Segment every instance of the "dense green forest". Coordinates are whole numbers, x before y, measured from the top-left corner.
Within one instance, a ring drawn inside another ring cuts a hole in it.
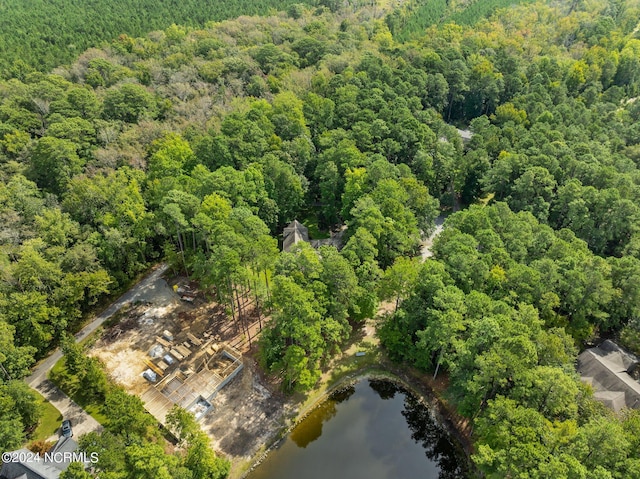
[[[258,1],[250,0],[201,1],[185,0],[180,1],[120,0],[97,0],[89,2],[75,2],[68,0],[38,0],[27,2],[16,0],[4,0],[0,5],[0,78],[17,77],[22,78],[30,71],[48,71],[62,64],[68,64],[88,48],[108,43],[122,35],[137,37],[158,29],[164,29],[174,24],[196,27],[203,27],[207,22],[218,21],[243,15],[265,14],[286,8],[290,5],[308,3],[303,0]]]
[[[174,26],[141,38],[121,36],[104,48],[89,50],[54,73],[32,72],[0,83],[0,432],[0,448],[19,448],[38,416],[21,381],[35,362],[62,341],[68,362],[115,411],[104,434],[87,437],[81,444],[87,450],[113,451],[97,467],[102,477],[220,477],[227,473],[225,463],[201,452],[209,447],[176,410],[176,428],[185,431],[186,457],[165,455],[156,429],[144,417],[141,404],[108,383],[98,364],[89,365],[66,339],[103,295],[118,290],[161,257],[214,293],[233,319],[245,316],[239,298],[249,296],[272,316],[259,342],[262,367],[282,380],[283,389],[305,391],[315,385],[323,368],[363,318],[373,317],[381,300],[394,300],[398,310],[383,322],[378,333],[391,358],[449,379],[448,398],[473,425],[476,465],[487,477],[640,478],[640,414],[615,415],[599,405],[574,372],[575,355],[584,342],[602,335],[617,336],[630,350],[640,348],[640,102],[640,41],[637,37],[638,1],[611,1],[523,4],[469,26],[434,24],[413,41],[399,42],[375,5],[336,11],[295,6],[277,15],[226,21],[198,29]],[[276,235],[294,218],[309,220],[324,230],[346,224],[343,248],[301,246],[280,254]],[[458,207],[434,245],[435,258],[418,262],[420,239],[431,231],[438,212]],[[470,128],[474,138],[464,144],[453,125]],[[139,459],[147,454],[155,458],[145,471]]]
[[[499,10],[519,4],[531,1],[532,0],[414,0],[403,2],[390,14],[386,16],[387,24],[396,39],[403,41],[423,35],[426,28],[438,24],[454,23],[460,25],[472,25],[491,16]]]

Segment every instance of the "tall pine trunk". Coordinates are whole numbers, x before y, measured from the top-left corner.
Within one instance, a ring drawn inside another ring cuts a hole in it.
[[[262,330],[261,315],[260,306],[257,288],[257,282],[255,278],[254,278],[253,282],[255,303],[256,303],[256,311],[258,318],[260,331]]]
[[[181,233],[178,225],[176,222],[176,227],[178,242],[182,259],[184,271],[188,279],[189,279],[189,273],[187,269],[185,256],[184,253],[184,245]]]
[[[251,340],[250,331],[246,319],[246,315],[243,311],[238,293],[237,288],[235,290],[236,300],[238,304],[238,314],[241,326],[245,333],[246,332],[249,344],[249,348],[251,348]]]
[[[268,277],[266,269],[263,271],[265,279],[266,286],[267,292],[267,299],[270,305],[271,303],[270,288],[269,284]],[[270,313],[271,313],[271,308],[269,309]]]
[[[444,351],[444,346],[441,350],[436,367],[433,378],[435,380],[437,377],[438,372],[440,367]]]

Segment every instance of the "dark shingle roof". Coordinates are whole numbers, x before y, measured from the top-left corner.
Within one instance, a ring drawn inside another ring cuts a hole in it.
[[[284,228],[283,235],[283,251],[287,252],[297,243],[301,241],[309,242],[308,228],[303,225],[296,220],[295,220],[288,225],[288,226]]]
[[[71,453],[75,452],[78,448],[78,443],[69,437],[61,437],[58,441],[52,448],[49,452],[52,453]],[[54,462],[50,464],[52,465],[61,471],[66,470],[69,465],[71,461],[65,461]]]
[[[638,358],[628,353],[611,341],[607,340],[598,347],[587,349],[578,356],[578,371],[583,381],[591,384],[595,392],[593,396],[615,411],[625,408],[640,408],[640,383],[628,374],[638,365]]]

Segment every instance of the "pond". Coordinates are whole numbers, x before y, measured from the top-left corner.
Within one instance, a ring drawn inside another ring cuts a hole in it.
[[[370,380],[360,382],[334,394],[297,426],[285,440],[249,475],[247,479],[342,479],[400,479],[405,478],[444,479],[465,478],[467,472],[464,454],[436,421],[430,410],[404,389],[388,381]]]

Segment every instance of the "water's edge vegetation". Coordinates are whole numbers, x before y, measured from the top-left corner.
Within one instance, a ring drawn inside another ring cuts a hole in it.
[[[273,439],[264,451],[260,451],[249,461],[251,465],[247,471],[241,475],[241,479],[246,478],[291,434],[294,429],[335,394],[360,382],[367,380],[377,380],[395,384],[413,396],[433,413],[435,421],[447,432],[453,444],[459,446],[460,456],[466,458],[468,471],[473,471],[473,464],[471,460],[471,444],[465,432],[456,427],[456,421],[452,419],[451,413],[434,391],[429,389],[423,382],[418,382],[415,378],[401,377],[393,366],[387,367],[380,365],[376,367],[367,367],[366,369],[353,371],[325,389],[311,404],[307,405],[297,413],[295,417],[273,435]]]

